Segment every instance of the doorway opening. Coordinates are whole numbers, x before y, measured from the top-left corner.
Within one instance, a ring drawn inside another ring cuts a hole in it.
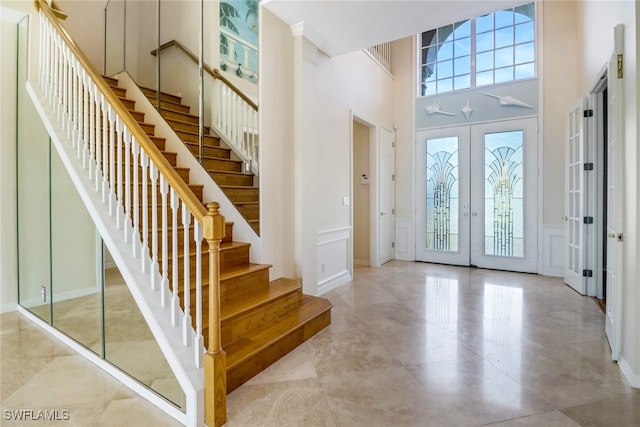
[[[353,161],[353,188],[352,192],[353,208],[353,260],[354,266],[369,266],[371,258],[371,221],[370,214],[372,198],[370,180],[371,175],[370,160],[370,142],[373,129],[354,118],[352,127]]]

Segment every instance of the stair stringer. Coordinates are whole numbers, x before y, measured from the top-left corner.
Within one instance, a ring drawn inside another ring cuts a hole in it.
[[[178,153],[177,160],[178,166],[190,168],[190,181],[204,185],[203,194],[203,200],[216,200],[220,205],[220,209],[224,214],[226,221],[234,222],[234,240],[250,243],[250,257],[253,262],[260,263],[264,262],[262,250],[262,239],[249,224],[233,203],[206,171],[187,147],[144,94],[126,71],[122,71],[113,77],[118,79],[118,85],[127,90],[127,98],[136,101],[136,110],[145,113],[145,121],[155,125],[155,136],[165,138],[165,144],[166,150]]]
[[[88,177],[70,139],[57,121],[56,115],[46,103],[46,98],[37,87],[27,81],[27,90],[72,181],[103,240],[121,273],[140,311],[148,325],[166,360],[185,394],[186,406],[184,413],[168,402],[161,398],[150,401],[168,414],[188,426],[204,426],[204,366],[196,367],[194,347],[184,347],[182,340],[182,325],[172,326],[170,308],[160,306],[160,290],[154,291],[144,283],[150,283],[152,273],[160,277],[160,270],[143,273],[140,258],[133,258],[130,244],[125,242],[123,230],[118,228],[102,201],[100,194],[95,189],[96,185]],[[204,346],[200,345],[201,355],[205,352]],[[148,266],[153,264],[148,258]]]

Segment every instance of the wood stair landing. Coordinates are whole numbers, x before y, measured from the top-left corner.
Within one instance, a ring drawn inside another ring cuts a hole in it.
[[[225,223],[225,237],[221,243],[220,260],[221,329],[222,346],[227,358],[227,393],[231,392],[319,331],[331,323],[331,304],[327,299],[303,295],[300,281],[283,278],[271,281],[269,274],[270,265],[250,263],[250,244],[233,241],[233,223]],[[238,201],[239,208],[246,217],[257,218],[258,208],[258,189],[248,184],[253,178],[240,172],[215,171],[211,174],[222,178],[221,188],[227,188],[230,199]],[[118,88],[116,79],[105,77],[105,81],[114,89],[127,109],[135,112],[135,102],[127,99],[125,89]],[[174,167],[179,175],[202,198],[202,185],[189,183],[189,169]],[[221,146],[218,138],[209,137],[218,144],[211,146],[211,150],[223,150],[210,153],[212,158],[222,155],[230,162],[229,150]],[[203,301],[203,318],[205,345],[208,346],[208,296]],[[135,115],[153,139],[153,124],[144,124],[144,114]],[[163,153],[173,165],[177,164],[176,153]],[[202,260],[203,278],[208,278],[208,261]],[[167,230],[171,235],[176,231],[181,239],[185,229],[180,225],[177,230]],[[164,141],[156,137],[155,142],[159,149],[164,150]],[[180,272],[178,288],[183,289],[183,276]],[[203,295],[208,295],[208,283],[204,283]],[[195,288],[191,287],[192,300],[195,301]],[[166,96],[173,102],[180,102],[176,97]],[[195,269],[195,262],[191,262],[190,267]],[[186,256],[179,250],[177,256]]]

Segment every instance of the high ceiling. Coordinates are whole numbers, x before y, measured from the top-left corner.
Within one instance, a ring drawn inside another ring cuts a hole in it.
[[[289,25],[303,29],[303,34],[316,44],[322,52],[332,57],[385,42],[391,41],[434,28],[494,11],[527,3],[533,0],[492,0],[488,1],[472,0],[321,0],[262,0],[262,4]]]

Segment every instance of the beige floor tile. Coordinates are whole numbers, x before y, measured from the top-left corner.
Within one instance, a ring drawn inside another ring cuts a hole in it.
[[[580,425],[559,411],[548,412],[514,419],[502,422],[494,423],[490,424],[491,427],[579,427]]]

